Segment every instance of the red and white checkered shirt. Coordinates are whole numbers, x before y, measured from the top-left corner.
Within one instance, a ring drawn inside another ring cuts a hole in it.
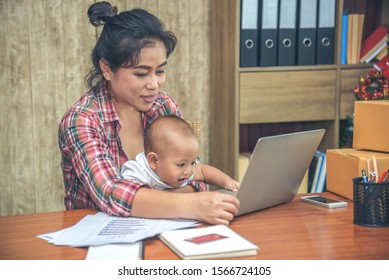
[[[105,82],[101,82],[98,86],[94,88],[81,97],[69,110],[64,116],[60,124],[58,133],[59,145],[62,157],[61,166],[63,173],[65,189],[65,203],[66,209],[97,208],[106,213],[119,216],[130,216],[133,199],[137,190],[144,185],[138,182],[123,178],[120,174],[120,169],[128,159],[121,145],[119,136],[120,126],[119,119]],[[176,102],[166,93],[160,92],[150,110],[142,114],[143,124],[143,129],[160,115],[174,114],[183,117]],[[200,182],[193,182],[196,191],[208,191],[207,185]]]

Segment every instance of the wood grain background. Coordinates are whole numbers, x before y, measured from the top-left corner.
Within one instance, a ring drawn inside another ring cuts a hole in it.
[[[0,141],[0,215],[10,215],[63,210],[63,185],[57,137],[58,124],[63,114],[87,89],[84,83],[84,79],[90,67],[90,54],[99,32],[89,24],[86,14],[88,8],[94,1],[76,0],[0,0]],[[209,162],[209,124],[210,74],[210,0],[118,0],[110,2],[118,7],[119,12],[137,7],[144,8],[160,17],[179,39],[178,46],[169,61],[168,80],[164,89],[178,101],[186,119],[201,121],[201,155],[203,162]]]

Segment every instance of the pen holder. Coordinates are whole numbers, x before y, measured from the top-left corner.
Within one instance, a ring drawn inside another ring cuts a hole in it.
[[[379,183],[363,182],[362,177],[358,177],[353,179],[354,205],[354,223],[358,225],[372,227],[380,227],[389,226],[389,182]]]

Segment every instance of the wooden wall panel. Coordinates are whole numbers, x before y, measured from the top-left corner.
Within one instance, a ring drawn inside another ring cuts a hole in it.
[[[189,14],[190,40],[190,44],[189,48],[190,52],[190,58],[189,62],[190,66],[190,78],[189,83],[190,87],[189,91],[190,95],[186,97],[190,100],[190,103],[186,109],[189,116],[193,119],[199,120],[201,123],[201,128],[203,137],[200,143],[200,146],[204,160],[209,161],[209,156],[210,152],[209,145],[209,135],[210,125],[210,105],[210,76],[211,70],[210,47],[210,4],[208,0],[203,0],[199,1],[190,1],[189,6],[190,16]]]
[[[33,112],[33,133],[32,138],[34,145],[34,163],[32,171],[34,179],[36,205],[34,210],[40,212],[50,209],[58,209],[59,205],[63,204],[63,185],[61,182],[60,157],[57,143],[57,135],[58,121],[67,108],[65,92],[63,90],[65,87],[64,47],[63,30],[64,26],[61,2],[43,1],[28,1],[28,29],[30,34],[30,54],[31,54],[29,66],[31,75],[31,89]]]
[[[65,111],[86,90],[84,83],[84,77],[90,67],[89,58],[90,49],[95,39],[95,29],[87,24],[85,24],[86,20],[85,12],[88,6],[84,1],[67,1],[63,3],[59,1],[38,1],[29,3],[29,23],[30,41],[31,58],[30,65],[33,107],[34,129],[34,149],[36,161],[34,165],[35,191],[36,202],[35,211],[42,212],[48,209],[63,209],[63,188],[57,137],[58,123]]]
[[[9,22],[8,14],[9,4],[5,1],[0,1],[0,26],[0,60],[3,66],[4,67],[0,67],[0,107],[1,105],[0,114],[0,213],[6,213],[8,209],[12,209],[12,178],[11,152],[12,142],[11,133],[9,125],[10,120],[9,111],[7,108],[11,108],[11,97],[9,92],[11,83],[11,73],[10,48],[6,47],[6,43],[8,43],[8,36],[6,35],[9,29]]]
[[[28,19],[27,0],[18,0],[16,1],[7,1],[5,9],[6,25],[6,40],[8,49],[9,69],[9,87],[1,93],[6,94],[10,100],[9,106],[2,108],[2,118],[6,119],[4,124],[9,136],[4,144],[1,145],[3,149],[9,149],[10,153],[7,162],[11,166],[10,173],[2,175],[11,177],[6,186],[8,198],[11,208],[10,213],[15,214],[22,213],[34,209],[35,201],[35,190],[33,172],[34,166],[33,143],[32,139],[33,131],[31,95],[31,89],[29,63],[30,56],[29,51],[29,47]],[[7,197],[2,197],[3,201]]]
[[[91,54],[96,38],[96,30],[89,22],[87,15],[87,11],[92,1],[76,0],[69,1],[63,0],[56,0],[62,2],[62,12],[64,48],[63,58],[65,69],[65,93],[67,100],[67,107],[70,107],[87,89],[84,82],[85,77],[91,66]]]
[[[91,66],[90,55],[99,31],[90,25],[86,15],[88,7],[94,1],[75,0],[71,1],[63,0],[0,0],[0,60],[3,66],[0,70],[0,144],[0,215],[8,215],[63,210],[63,181],[60,166],[60,155],[57,142],[57,131],[59,122],[66,110],[87,90],[84,79]],[[201,156],[204,162],[208,162],[208,140],[210,54],[209,31],[210,0],[121,0],[113,2],[119,7],[119,12],[138,7],[144,8],[160,17],[177,36],[179,40],[176,50],[169,61],[168,80],[164,89],[177,100],[186,118],[201,121]]]
[[[209,119],[210,105],[209,101],[210,87],[210,42],[209,38],[210,28],[210,13],[209,0],[188,1],[178,1],[162,0],[160,4],[159,12],[160,16],[171,30],[178,36],[178,42],[177,47],[169,62],[168,79],[165,88],[179,103],[186,118],[200,121],[201,125],[201,156],[204,162],[208,162],[209,144]]]

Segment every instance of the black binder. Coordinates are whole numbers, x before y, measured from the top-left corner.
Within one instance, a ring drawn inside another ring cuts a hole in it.
[[[299,7],[298,11],[299,11],[298,37],[297,65],[314,65],[316,62],[316,49],[317,15],[317,0],[300,0]]]
[[[296,29],[297,21],[297,0],[280,0],[279,15],[278,38],[278,66],[296,65],[296,51],[297,33]]]
[[[257,56],[258,44],[258,0],[241,0],[241,20],[240,43],[240,67],[253,67],[257,66],[258,54]]]
[[[319,0],[318,11],[318,17],[317,40],[317,45],[316,64],[334,64],[334,53],[335,31],[335,18],[336,0]]]
[[[261,19],[260,30],[259,61],[260,66],[277,66],[277,56],[278,22],[278,0],[261,0],[260,11]]]

